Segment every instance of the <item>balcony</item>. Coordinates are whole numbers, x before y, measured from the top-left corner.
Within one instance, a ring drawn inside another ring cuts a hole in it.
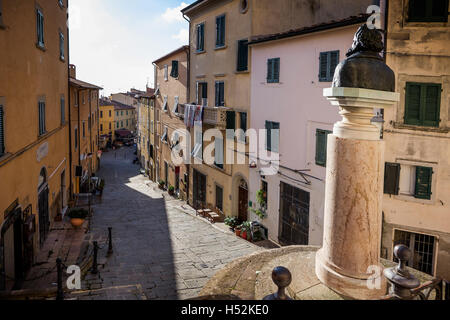
[[[230,108],[222,107],[204,107],[203,123],[214,126],[221,130],[226,130],[227,115],[227,111],[231,110]],[[177,115],[182,119],[184,119],[185,109],[187,105],[183,104],[179,104],[178,111]]]

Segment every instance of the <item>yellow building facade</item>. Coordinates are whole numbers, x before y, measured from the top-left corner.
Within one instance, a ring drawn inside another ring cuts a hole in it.
[[[148,176],[150,180],[154,181],[156,176],[155,156],[154,145],[154,131],[155,127],[154,122],[154,115],[155,101],[152,89],[151,92],[141,95],[139,104],[137,117],[138,121],[137,142],[137,147],[138,157],[142,168]]]
[[[1,1],[0,6],[0,47],[6,50],[0,50],[0,130],[0,290],[17,289],[25,273],[31,266],[54,221],[62,215],[68,202],[70,181],[68,102],[69,98],[68,79],[67,0],[61,1]]]

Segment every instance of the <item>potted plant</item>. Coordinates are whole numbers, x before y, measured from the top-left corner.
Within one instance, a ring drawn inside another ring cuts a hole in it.
[[[239,225],[238,218],[236,217],[226,217],[224,220],[225,225],[227,225],[230,229],[233,233],[234,232],[236,227]]]
[[[241,235],[241,226],[239,225],[240,226],[236,226],[234,230],[234,231],[236,235],[236,236],[240,237]]]
[[[166,183],[162,180],[159,180],[158,184],[160,189],[163,190],[164,190],[165,184]]]
[[[73,227],[76,228],[82,226],[85,220],[88,215],[89,214],[87,210],[82,208],[72,208],[67,215],[70,219],[70,221]]]
[[[241,237],[246,240],[247,240],[248,235],[250,235],[251,229],[251,222],[247,221],[246,221],[242,223],[241,228]]]
[[[175,193],[175,187],[174,186],[170,186],[168,189],[168,191],[169,195],[173,196]]]

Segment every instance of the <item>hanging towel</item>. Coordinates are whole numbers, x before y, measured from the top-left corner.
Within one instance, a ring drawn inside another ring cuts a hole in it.
[[[204,107],[202,106],[197,106],[195,112],[194,121],[197,122],[202,122],[203,118],[203,113]]]
[[[196,106],[194,105],[190,105],[189,112],[189,127],[194,127],[194,123],[195,111]]]
[[[184,119],[184,123],[187,128],[189,128],[189,109],[190,105],[186,104],[185,106]]]

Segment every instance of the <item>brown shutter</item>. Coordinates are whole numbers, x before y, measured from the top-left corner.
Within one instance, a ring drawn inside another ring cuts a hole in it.
[[[398,195],[399,193],[399,185],[400,169],[400,164],[396,163],[386,163],[385,166],[384,188],[384,194]]]

